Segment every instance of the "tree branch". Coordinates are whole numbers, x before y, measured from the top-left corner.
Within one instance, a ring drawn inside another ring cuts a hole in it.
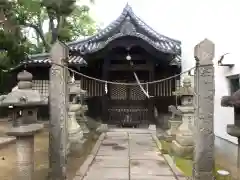
[[[33,28],[38,34],[42,41],[46,51],[49,51],[50,50],[50,46],[45,39],[44,35],[41,29],[36,25],[30,23],[24,22],[23,21],[22,25],[28,27]]]
[[[58,33],[60,24],[59,19],[60,21],[60,17],[58,15],[56,19],[57,20],[57,24],[55,28],[53,17],[52,20],[50,17],[51,29],[52,33],[52,37],[51,44],[54,44],[58,38]]]

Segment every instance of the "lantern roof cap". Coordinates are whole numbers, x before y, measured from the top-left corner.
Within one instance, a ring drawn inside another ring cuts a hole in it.
[[[75,84],[69,84],[69,94],[75,95],[73,94],[77,95],[81,95],[80,94],[86,95],[87,91],[82,89],[81,88],[79,85]]]
[[[15,88],[13,88],[12,92],[3,97],[0,103],[0,106],[10,106],[21,107],[38,106],[44,104],[44,102],[41,95],[37,90],[33,90],[32,87],[32,78],[33,78],[32,74],[28,72],[25,70],[21,71],[23,72],[18,73],[17,78],[19,81],[17,86],[15,90]]]
[[[193,96],[194,94],[194,88],[193,90],[192,85],[190,77],[189,78],[188,76],[184,78],[183,82],[183,86],[182,86],[174,92],[173,93],[174,95],[179,96]]]

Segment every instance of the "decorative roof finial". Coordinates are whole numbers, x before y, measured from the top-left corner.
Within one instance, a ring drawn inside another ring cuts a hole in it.
[[[132,11],[132,8],[129,4],[129,2],[127,2],[126,7],[125,5],[124,11]]]

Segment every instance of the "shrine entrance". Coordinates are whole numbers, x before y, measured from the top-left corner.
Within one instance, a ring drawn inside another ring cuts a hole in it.
[[[139,85],[139,83],[144,83],[164,79],[179,73],[180,69],[179,66],[172,64],[174,56],[168,53],[156,50],[153,46],[140,38],[131,36],[118,37],[105,45],[102,49],[85,56],[88,66],[80,70],[85,74],[106,81],[98,84],[96,80],[91,80],[91,82],[85,78],[81,79],[81,87],[89,93],[87,98],[89,110],[88,109],[89,116],[96,117],[100,117],[103,123],[120,127],[148,127],[149,124],[163,124],[163,120],[154,117],[156,108],[161,117],[168,113],[168,106],[176,103],[176,99],[172,92],[176,89],[178,78],[173,78],[157,83],[145,84]]]
[[[149,100],[138,85],[131,86],[121,85],[115,85],[109,84],[109,106],[108,110],[109,114],[109,122],[123,127],[127,127],[131,126],[136,127],[141,124],[142,125],[148,125],[148,106]],[[129,83],[136,83],[136,80],[134,79],[133,72],[129,71],[130,72],[118,71],[114,71],[110,73],[111,81]],[[139,72],[138,75],[141,74],[141,82],[148,82],[148,72]],[[146,90],[146,84],[144,87]]]
[[[137,81],[134,75],[134,71],[137,74],[138,78],[141,83],[146,82],[153,80],[152,77],[154,64],[149,60],[149,56],[145,50],[139,46],[134,46],[130,48],[120,47],[113,48],[109,53],[108,56],[107,64],[103,70],[107,80],[109,81],[121,83],[132,83],[136,85],[112,84],[108,84],[106,88],[107,88],[106,101],[106,119],[108,120],[108,124],[113,124],[122,127],[137,127],[149,124],[152,117],[153,107],[153,103],[151,99],[147,98],[143,91],[137,83]],[[141,86],[147,91],[151,93],[151,87],[145,84]]]

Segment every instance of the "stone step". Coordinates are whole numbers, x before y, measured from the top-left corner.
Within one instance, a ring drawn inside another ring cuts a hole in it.
[[[0,137],[0,148],[2,148],[7,145],[15,142],[16,138],[14,137]]]

